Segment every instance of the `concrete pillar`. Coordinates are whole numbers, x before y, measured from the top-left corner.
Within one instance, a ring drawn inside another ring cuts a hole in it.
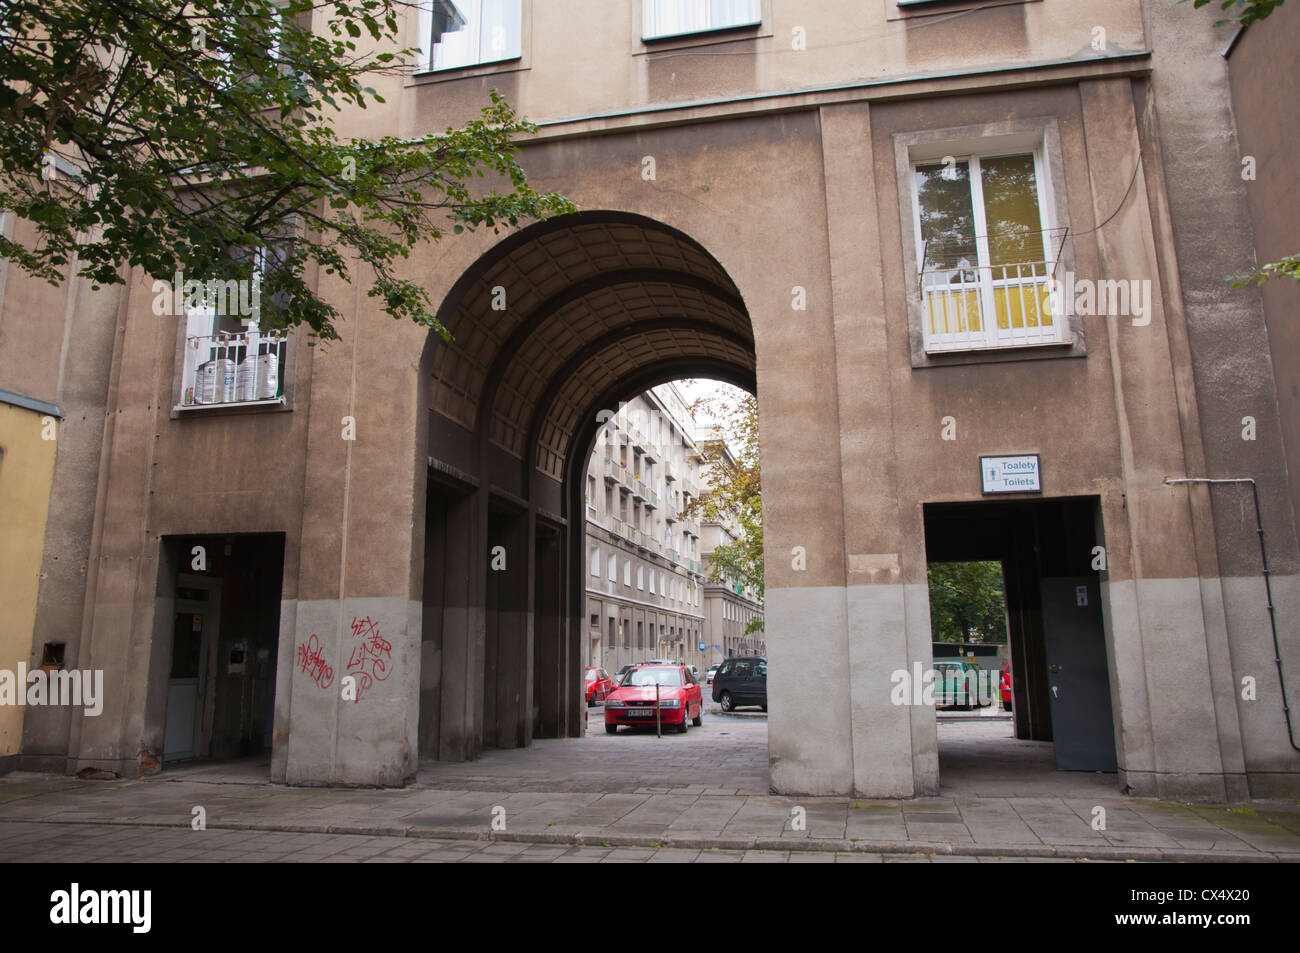
[[[1130,180],[1140,147],[1131,83],[1126,79],[1080,83],[1094,220],[1115,216],[1096,236],[1103,279],[1149,281],[1153,290],[1149,324],[1136,324],[1125,316],[1107,319],[1107,338],[1097,346],[1109,348],[1124,486],[1123,519],[1107,521],[1109,575],[1103,601],[1110,645],[1121,786],[1134,794],[1219,799],[1227,797],[1196,556],[1196,541],[1187,489],[1164,485],[1163,478],[1182,474],[1187,462],[1180,424],[1179,383],[1175,374],[1145,176]],[[1127,540],[1109,530],[1111,524],[1127,528]]]
[[[565,688],[568,681],[563,663],[566,659],[563,619],[561,615],[563,586],[560,533],[543,527],[535,536],[535,566],[533,620],[534,640],[534,719],[532,731],[534,737],[553,738],[565,734],[568,713],[565,704]],[[581,625],[582,616],[580,612],[577,619]]]
[[[483,667],[485,636],[485,593],[488,559],[487,535],[488,512],[486,491],[480,490],[455,502],[447,511],[445,536],[447,559],[442,657],[439,758],[451,761],[473,760],[481,755],[483,719]]]
[[[405,374],[361,375],[358,368],[387,366],[395,351],[412,350],[421,333],[372,310],[360,312],[341,340],[313,358],[297,594],[292,622],[281,626],[275,729],[276,744],[288,750],[273,759],[273,780],[306,785],[400,785],[414,779],[417,768],[421,610],[416,555],[415,519],[423,519],[423,505],[416,507],[418,479],[414,448],[418,417],[418,389]]]
[[[489,518],[489,542],[486,590],[486,632],[484,658],[483,743],[485,747],[523,747],[531,742],[532,687],[532,622],[530,609],[533,580],[533,552],[530,514],[525,512],[516,515],[492,514]]]

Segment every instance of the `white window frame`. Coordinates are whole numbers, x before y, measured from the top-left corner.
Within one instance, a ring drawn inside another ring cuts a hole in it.
[[[594,547],[591,552],[590,567],[590,574],[594,577],[599,578],[600,572],[600,551],[599,547]]]
[[[627,559],[624,560],[623,583],[624,585],[630,588],[632,584],[631,561]]]
[[[499,51],[500,55],[490,55],[484,59],[481,50],[481,22],[469,21],[474,34],[473,49],[477,51],[476,58],[466,62],[457,62],[450,65],[439,65],[435,63],[436,46],[432,36],[434,3],[450,3],[469,18],[477,17],[481,20],[482,0],[424,0],[419,4],[417,19],[419,59],[417,65],[417,72],[440,73],[518,61],[522,59],[525,43],[525,21],[524,0],[514,0],[518,7],[519,25],[519,48],[516,52],[506,48]],[[472,12],[468,12],[461,7],[470,7]]]
[[[617,554],[610,554],[608,561],[608,573],[607,573],[609,581],[617,582]]]
[[[1044,258],[1058,280],[1073,266],[1060,134],[1056,118],[1049,116],[943,129],[901,133],[893,135],[903,235],[912,237],[903,243],[910,343],[913,367],[978,361],[1085,356],[1083,325],[1079,316],[1054,315],[1050,327],[998,329],[991,293],[980,296],[981,306],[990,319],[981,321],[982,332],[960,332],[964,337],[931,334],[922,290],[923,248],[915,167],[943,162],[947,156],[960,161],[999,156],[1033,154]],[[990,273],[982,189],[977,166],[971,172],[973,210],[980,262]]]
[[[286,406],[289,375],[288,361],[290,339],[288,331],[260,331],[258,313],[251,316],[233,315],[245,328],[241,332],[220,332],[217,328],[218,314],[215,307],[206,303],[200,306],[185,308],[181,356],[181,377],[173,412],[178,413],[220,408]],[[220,378],[211,391],[212,400],[203,400],[205,389],[200,380],[200,369],[211,364]],[[254,268],[254,290],[260,295],[261,276],[265,270],[263,250],[259,250],[257,263]],[[273,355],[275,359],[275,381],[264,380],[265,365]],[[258,359],[252,366],[245,367],[246,361],[255,348]],[[242,349],[245,360],[235,364],[230,355],[238,356]],[[184,287],[172,290],[172,294],[184,294]],[[230,365],[220,364],[222,360],[232,361]]]
[[[652,41],[746,27],[762,25],[762,3],[758,0],[731,0],[738,5],[745,4],[747,9],[724,23],[719,15],[716,23],[714,3],[725,3],[729,0],[642,0],[642,41]],[[670,16],[673,7],[685,8],[694,7],[694,16],[689,17],[691,23],[682,23],[683,18]]]
[[[640,591],[644,591],[644,566],[637,566],[637,589]]]
[[[977,260],[970,271],[980,302],[980,330],[932,334],[929,319],[922,324],[927,353],[1060,344],[1065,340],[1063,315],[1055,315],[1047,328],[1000,328],[996,319],[995,290],[1016,286],[1021,289],[1022,310],[1032,299],[1025,295],[1025,288],[1036,286],[1036,279],[1051,278],[1059,240],[1053,231],[1045,165],[1041,143],[1031,151],[999,149],[947,156],[957,163],[967,163]],[[1046,262],[992,266],[982,180],[981,159],[1030,155],[1034,163],[1036,199],[1038,203],[1040,234]],[[914,237],[918,264],[923,267],[924,243],[921,230],[919,192],[916,173],[918,166],[935,164],[933,159],[913,161],[911,179]],[[923,273],[921,291],[924,306],[931,300]],[[1007,277],[1012,266],[1017,270],[1016,278]],[[959,287],[964,289],[970,286],[963,282]]]

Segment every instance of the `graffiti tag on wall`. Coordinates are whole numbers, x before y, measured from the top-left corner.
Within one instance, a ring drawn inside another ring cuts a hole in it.
[[[298,644],[297,653],[297,662],[301,670],[309,675],[319,688],[329,688],[333,681],[334,675],[333,669],[326,663],[316,634],[312,634],[307,642]]]
[[[392,644],[380,635],[378,624],[368,616],[360,620],[354,616],[351,625],[354,639],[361,640],[354,648],[347,666],[347,674],[355,676],[357,681],[355,702],[359,702],[367,689],[376,681],[384,681],[390,673]]]

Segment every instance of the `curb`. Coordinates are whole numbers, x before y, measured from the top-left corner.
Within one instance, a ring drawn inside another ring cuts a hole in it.
[[[884,841],[880,842],[826,838],[695,837],[547,832],[484,832],[481,828],[463,829],[347,824],[265,824],[249,823],[208,824],[208,830],[325,834],[500,843],[543,844],[573,847],[632,847],[662,849],[813,852],[832,853],[913,854],[1015,857],[1030,859],[1076,859],[1118,861],[1180,863],[1273,863],[1300,862],[1300,854],[1285,857],[1265,852],[1171,850],[1159,848],[1138,848],[1031,845],[957,844],[938,842]],[[0,822],[137,827],[165,829],[189,829],[189,825],[109,820],[58,820],[0,817]]]

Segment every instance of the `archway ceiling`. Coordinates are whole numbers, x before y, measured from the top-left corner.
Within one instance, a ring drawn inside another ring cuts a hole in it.
[[[453,335],[452,343],[435,342],[430,397],[432,409],[472,430],[482,421],[492,442],[520,458],[527,452],[530,429],[540,427],[537,466],[557,478],[580,415],[620,380],[653,363],[676,360],[696,365],[716,363],[754,375],[753,331],[734,284],[718,264],[696,243],[652,221],[583,221],[581,212],[572,224],[545,223],[519,235],[503,255],[485,255],[486,266],[445,303],[440,317]],[[504,289],[506,310],[493,310],[497,289]]]
[[[564,459],[583,414],[589,413],[597,401],[628,376],[629,371],[667,362],[698,365],[702,363],[741,369],[749,375],[755,373],[752,344],[702,328],[642,332],[597,351],[564,379],[559,390],[548,404],[540,427],[536,467],[556,480],[562,479]]]

